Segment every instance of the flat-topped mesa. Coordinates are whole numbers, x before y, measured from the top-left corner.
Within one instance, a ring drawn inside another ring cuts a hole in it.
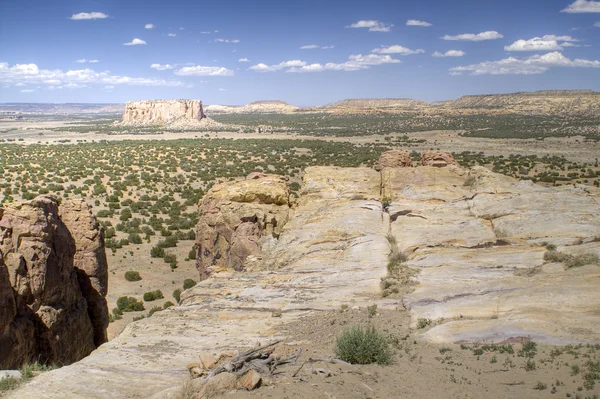
[[[123,124],[140,125],[163,125],[172,123],[180,120],[199,121],[206,117],[203,110],[202,100],[148,100],[146,101],[137,101],[127,102],[125,112],[123,116]]]
[[[43,363],[69,364],[79,360],[107,341],[108,311],[105,297],[107,290],[108,271],[104,246],[103,230],[94,217],[91,207],[81,200],[68,200],[59,206],[57,199],[41,195],[33,200],[15,204],[8,204],[0,213],[0,368],[17,368],[32,361],[39,361]]]

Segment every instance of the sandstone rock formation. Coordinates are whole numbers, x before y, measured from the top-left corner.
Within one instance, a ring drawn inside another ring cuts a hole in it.
[[[249,179],[235,183],[225,183],[214,186],[204,197],[200,206],[200,218],[196,228],[197,232],[197,257],[196,263],[201,279],[205,279],[216,269],[225,269],[242,270],[245,259],[259,250],[259,239],[264,236],[278,237],[288,218],[289,208],[289,191],[285,180],[281,176],[258,174],[250,174]]]
[[[600,265],[594,264],[571,268],[544,261],[544,242],[556,245],[558,251],[571,254],[600,253],[600,197],[577,187],[548,188],[476,168],[469,170],[451,165],[447,167],[384,168],[381,173],[369,168],[312,167],[306,170],[300,197],[277,238],[264,236],[259,241],[261,250],[246,259],[243,272],[218,272],[183,293],[180,305],[129,325],[122,334],[76,364],[41,375],[13,394],[13,398],[36,397],[41,399],[163,397],[165,389],[179,386],[188,373],[186,367],[192,354],[255,346],[256,342],[286,338],[286,324],[323,310],[338,310],[342,304],[362,308],[376,303],[379,309],[408,308],[414,327],[420,318],[431,320],[429,327],[415,330],[411,337],[436,342],[508,342],[528,337],[542,343],[599,343]],[[393,241],[409,257],[406,265],[420,271],[414,278],[414,291],[401,299],[381,298],[380,278],[385,276]],[[215,204],[226,211],[249,203],[261,195],[242,188],[271,178],[232,183],[233,190],[223,186],[211,195]],[[393,200],[386,210],[381,204],[382,190]],[[272,202],[284,189],[270,189]],[[220,225],[224,231],[231,231],[224,218]],[[469,175],[475,183],[463,184]],[[271,317],[277,311],[282,317]]]
[[[202,102],[198,100],[151,100],[149,101],[134,101],[126,103],[125,111],[123,118],[123,123],[154,125],[161,125],[170,123],[182,118],[199,121],[205,117],[202,106]]]
[[[412,159],[409,152],[404,150],[391,150],[383,153],[379,158],[377,164],[378,170],[386,167],[412,167]]]
[[[0,314],[0,327],[3,333],[0,338],[0,368],[17,367],[24,363],[35,359],[43,363],[69,364],[87,355],[106,340],[107,311],[105,298],[107,274],[102,230],[91,213],[91,208],[80,201],[66,201],[60,208],[57,201],[50,197],[40,196],[33,200],[6,206],[1,213],[0,226],[0,300],[4,305]]]
[[[425,166],[444,167],[450,165],[460,166],[456,160],[449,154],[443,152],[435,151],[424,151],[421,155],[421,165]]]

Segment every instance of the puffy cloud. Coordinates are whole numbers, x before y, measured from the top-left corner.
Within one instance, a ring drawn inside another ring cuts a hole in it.
[[[145,45],[147,44],[146,41],[143,40],[138,38],[134,38],[131,42],[127,42],[122,44],[128,46],[139,45]]]
[[[150,68],[161,71],[165,70],[169,70],[174,68],[174,66],[170,64],[151,64]]]
[[[595,68],[600,68],[600,61],[595,60],[575,59],[566,58],[562,53],[554,51],[543,55],[535,55],[525,59],[519,59],[512,57],[497,61],[488,61],[472,65],[455,67],[450,69],[451,74],[457,75],[468,71],[472,75],[500,75],[519,74],[523,75],[536,74],[540,74],[545,72],[552,67],[572,67]]]
[[[6,63],[0,63],[0,82],[23,84],[42,84],[51,85],[55,88],[61,88],[62,86],[70,88],[79,88],[86,84],[101,84],[105,85],[110,84],[114,85],[119,84],[147,86],[183,86],[183,82],[158,79],[112,75],[107,72],[97,72],[88,68],[84,69],[63,71],[58,69],[54,70],[41,69],[35,64],[18,64],[11,66]]]
[[[420,54],[426,52],[422,49],[413,50],[399,45],[392,45],[392,46],[377,48],[371,51],[375,53],[386,54],[396,54],[405,55]]]
[[[452,35],[446,35],[441,38],[444,40],[454,40],[473,41],[477,41],[492,40],[499,39],[505,37],[497,31],[486,31],[476,34],[470,34],[470,33],[451,36]]]
[[[109,17],[108,15],[101,12],[92,12],[88,13],[84,12],[80,12],[82,13],[74,14],[69,18],[72,20],[83,20],[100,19],[104,19]]]
[[[600,1],[576,0],[576,1],[561,11],[561,12],[572,13],[600,13]]]
[[[237,61],[240,62],[248,62],[251,61],[247,58],[241,58]]]
[[[273,72],[283,70],[287,72],[298,73],[332,71],[355,71],[364,69],[368,69],[372,66],[393,63],[400,63],[401,61],[393,58],[389,55],[370,54],[366,55],[359,54],[357,55],[351,55],[345,63],[334,63],[330,62],[325,64],[317,63],[309,64],[300,60],[292,60],[273,65],[269,65],[262,63],[252,66],[248,69],[258,72]]]
[[[149,24],[145,24],[144,28],[147,29],[153,29],[156,27],[151,23],[147,23]]]
[[[174,33],[168,33],[168,35],[166,36],[171,37],[176,37],[176,34]]]
[[[224,43],[238,43],[241,41],[238,39],[228,39],[218,38],[214,40],[215,42]]]
[[[461,57],[465,55],[465,52],[460,50],[449,50],[444,53],[438,52],[440,51],[436,51],[431,55],[434,57]]]
[[[578,46],[571,42],[579,41],[569,36],[546,35],[542,37],[536,37],[526,40],[517,40],[509,46],[503,47],[507,51],[547,51],[562,50],[566,47]],[[563,43],[559,43],[559,41],[563,41]]]
[[[22,92],[20,93],[30,93],[35,91],[31,89],[25,89],[20,91]]]
[[[392,27],[395,25],[383,23],[377,20],[361,20],[346,27],[347,28],[368,28],[368,31],[373,32],[390,32]]]
[[[432,24],[428,22],[417,20],[408,20],[406,23],[407,26],[415,26],[428,27],[432,26]]]
[[[96,60],[88,60],[84,58],[83,59],[79,59],[75,61],[78,63],[97,63],[100,61]]]
[[[204,66],[198,66],[189,66],[183,67],[173,72],[177,75],[182,76],[232,76],[234,75],[233,71],[224,67]]]

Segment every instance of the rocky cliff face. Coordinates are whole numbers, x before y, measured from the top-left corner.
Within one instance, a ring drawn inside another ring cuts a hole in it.
[[[258,174],[252,174],[248,179],[235,183],[225,183],[214,186],[204,197],[200,206],[200,218],[196,228],[197,232],[197,257],[196,263],[201,279],[205,279],[215,270],[231,269],[239,271],[243,269],[244,262],[249,255],[257,253],[259,249],[259,241],[263,236],[278,237],[288,218],[289,208],[289,192],[286,182],[281,176]]]
[[[384,167],[380,172],[367,168],[310,167],[305,171],[301,194],[282,228],[278,222],[279,238],[265,236],[259,239],[260,251],[245,259],[243,274],[229,270],[217,273],[183,293],[180,305],[129,325],[122,334],[76,364],[41,375],[13,394],[13,398],[34,397],[42,399],[164,397],[166,389],[182,384],[190,358],[199,352],[250,347],[265,340],[287,339],[288,324],[324,310],[338,311],[341,305],[364,308],[376,304],[379,309],[407,309],[413,320],[411,338],[441,343],[495,343],[517,341],[527,337],[541,343],[599,343],[600,265],[594,263],[573,267],[544,259],[545,243],[555,245],[558,252],[575,257],[587,254],[600,255],[600,196],[575,186],[549,188],[493,173],[481,167],[467,169],[454,165],[445,157],[446,166]],[[209,228],[206,241],[221,240],[218,230],[230,235],[239,218],[230,211],[246,205],[265,206],[280,203],[285,210],[285,190],[277,181],[266,178],[239,182],[217,188],[204,209],[215,209],[209,218],[220,221]],[[404,265],[419,272],[412,277],[413,291],[400,298],[382,297],[381,278],[385,276],[394,245],[408,257]],[[419,319],[429,319],[426,328],[417,328]],[[204,242],[204,231],[198,231],[199,242]]]
[[[148,125],[162,125],[174,122],[181,119],[200,121],[204,116],[202,102],[198,100],[151,100],[149,101],[135,101],[127,103],[123,117],[123,124]]]
[[[61,207],[53,198],[41,196],[31,201],[6,206],[0,214],[0,303],[4,304],[0,313],[0,368],[13,368],[32,360],[38,360],[44,363],[68,364],[77,361],[106,341],[106,330],[108,314],[105,297],[107,286],[107,273],[102,230],[91,213],[91,208],[81,201],[67,201]]]

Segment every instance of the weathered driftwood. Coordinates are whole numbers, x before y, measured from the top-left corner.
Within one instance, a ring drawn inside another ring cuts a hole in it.
[[[277,367],[291,363],[295,363],[302,353],[302,348],[299,348],[294,355],[287,357],[282,357],[272,356],[276,345],[282,341],[277,341],[272,343],[254,348],[238,354],[215,368],[204,378],[205,381],[221,373],[226,372],[233,373],[240,376],[252,369],[263,375],[273,375]]]

